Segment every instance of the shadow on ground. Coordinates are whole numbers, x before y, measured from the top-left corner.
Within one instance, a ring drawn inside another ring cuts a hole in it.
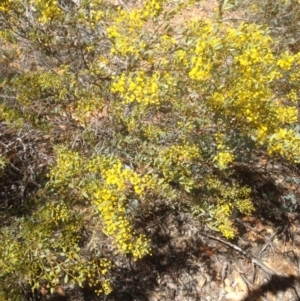
[[[297,281],[296,277],[292,276],[293,275],[287,276],[273,275],[270,279],[269,281],[268,281],[264,284],[250,292],[248,296],[244,299],[241,301],[258,301],[268,292],[270,292],[275,295],[279,292],[283,292],[291,288],[296,291],[296,295],[298,294],[297,290],[295,287],[296,281]],[[299,295],[293,300],[297,301],[300,300],[300,296]]]

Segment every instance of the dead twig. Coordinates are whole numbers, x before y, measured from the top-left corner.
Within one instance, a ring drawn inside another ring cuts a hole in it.
[[[250,253],[249,253],[245,251],[239,247],[225,240],[208,234],[200,233],[200,235],[205,236],[207,237],[223,243],[224,244],[232,248],[240,253],[247,258],[252,261],[253,264],[259,266],[265,272],[266,272],[269,277],[276,275],[276,273],[257,258]]]

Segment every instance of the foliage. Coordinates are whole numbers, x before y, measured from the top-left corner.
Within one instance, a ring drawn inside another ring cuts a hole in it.
[[[241,187],[237,184],[233,182],[231,185],[221,182],[217,177],[209,177],[205,180],[206,186],[201,191],[202,199],[198,200],[199,204],[198,206],[196,202],[192,209],[193,215],[200,218],[206,212],[203,210],[204,204],[211,207],[209,216],[205,218],[205,222],[214,229],[219,231],[227,238],[234,238],[236,234],[236,230],[233,224],[232,216],[236,215],[236,211],[246,214],[250,214],[255,210],[251,200],[251,189],[245,186]]]
[[[43,282],[53,292],[55,288],[63,278],[65,283],[70,279],[81,286],[86,282],[92,287],[96,287],[98,294],[103,291],[107,292],[107,286],[101,287],[100,280],[104,281],[104,277],[112,263],[102,258],[96,252],[92,258],[85,258],[78,253],[80,249],[80,233],[82,225],[81,216],[73,209],[67,207],[66,202],[61,201],[51,202],[47,201],[46,205],[40,206],[34,214],[28,218],[20,219],[17,226],[21,229],[16,233],[12,233],[9,228],[3,228],[1,234],[3,241],[0,250],[2,256],[0,261],[1,269],[0,278],[10,279],[9,289],[13,291],[18,287],[16,280],[16,276],[22,276],[20,281],[27,282],[32,285],[32,289],[38,288]]]
[[[65,150],[60,150],[57,160],[57,165],[51,170],[50,177],[50,185],[58,192],[65,194],[74,194],[90,199],[98,210],[104,223],[104,233],[111,236],[114,236],[117,247],[122,253],[132,253],[135,258],[140,258],[149,253],[148,246],[148,241],[143,234],[135,237],[135,233],[131,231],[130,224],[126,212],[126,203],[128,196],[142,199],[146,197],[147,190],[156,190],[157,180],[149,175],[142,176],[129,168],[122,169],[122,164],[118,159],[110,158],[106,156],[96,156],[89,160],[82,159],[78,153]]]
[[[0,159],[0,175],[2,175],[4,171],[5,167],[7,164],[7,159],[5,157],[1,156]]]
[[[56,162],[49,167],[48,183],[39,193],[35,205],[37,209],[18,221],[11,232],[4,228],[0,231],[6,239],[0,250],[1,280],[21,278],[37,290],[44,282],[53,289],[62,279],[92,286],[99,292],[109,293],[111,289],[106,273],[112,264],[98,249],[87,258],[82,255],[82,230],[94,227],[90,212],[95,212],[102,225],[99,231],[113,239],[114,250],[137,260],[151,253],[151,239],[135,228],[134,218],[157,200],[185,209],[196,216],[201,215],[207,223],[230,239],[236,234],[232,219],[237,213],[250,214],[253,210],[250,189],[228,179],[233,165],[246,160],[248,151],[260,149],[295,163],[300,163],[300,136],[297,132],[300,55],[288,52],[278,53],[274,50],[274,42],[265,26],[243,22],[230,26],[216,20],[192,20],[182,23],[181,12],[194,5],[193,1],[184,1],[170,5],[164,0],[147,0],[131,9],[96,0],[84,0],[63,5],[55,1],[0,1],[1,28],[0,39],[7,49],[15,49],[9,63],[14,72],[1,81],[2,103],[0,109],[1,118],[19,128],[25,124],[38,129],[49,137],[55,150]],[[80,215],[73,206],[79,202],[89,209]],[[289,82],[290,89],[284,91],[279,85]],[[1,52],[5,56],[7,51],[3,48]]]
[[[222,12],[222,16],[226,19],[226,13],[229,11],[237,11],[241,12],[248,21],[257,23],[263,25],[267,25],[269,28],[271,36],[276,38],[275,49],[277,52],[283,51],[288,48],[294,53],[298,53],[300,49],[299,36],[300,26],[299,22],[300,10],[300,2],[297,0],[285,0],[277,1],[265,0],[261,1],[253,0],[248,1],[242,0],[231,0],[229,1],[220,1],[220,8]]]

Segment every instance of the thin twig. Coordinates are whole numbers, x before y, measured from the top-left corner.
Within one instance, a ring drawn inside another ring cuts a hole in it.
[[[221,22],[232,21],[242,21],[251,22],[249,19],[237,17],[228,17],[230,18],[225,18],[220,20]]]
[[[252,261],[252,263],[258,266],[263,270],[270,276],[273,276],[277,274],[273,271],[273,270],[268,267],[257,258],[251,254],[245,251],[239,247],[227,241],[222,239],[208,234],[201,233],[199,234],[215,240],[221,242],[226,245],[234,249],[243,255],[247,258]]]

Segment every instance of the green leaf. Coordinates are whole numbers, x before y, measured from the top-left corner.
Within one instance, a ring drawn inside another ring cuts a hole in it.
[[[164,183],[164,179],[163,178],[159,180],[158,183],[160,185]]]

